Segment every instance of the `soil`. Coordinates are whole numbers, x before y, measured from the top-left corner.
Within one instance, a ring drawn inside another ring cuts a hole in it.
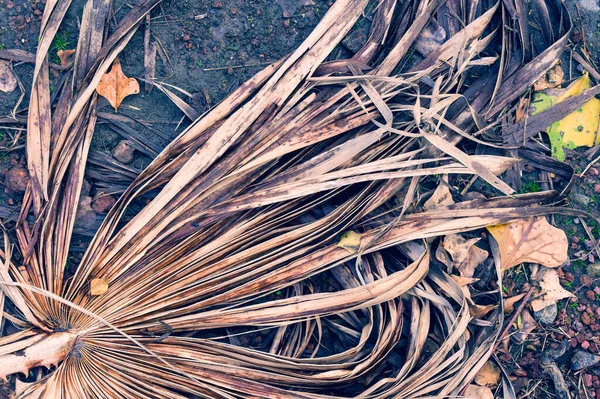
[[[212,107],[238,86],[266,65],[283,57],[298,46],[323,16],[330,5],[328,0],[228,0],[214,1],[192,0],[165,0],[151,15],[150,30],[158,48],[156,80],[179,87],[191,95],[177,93],[200,114]],[[577,296],[560,302],[557,320],[548,327],[539,326],[523,345],[511,344],[509,352],[501,355],[517,391],[517,397],[554,398],[552,381],[540,369],[540,359],[544,349],[556,347],[566,339],[573,350],[556,360],[568,383],[581,391],[581,397],[600,398],[600,367],[577,373],[570,371],[570,358],[576,348],[595,354],[600,352],[600,253],[593,249],[582,219],[555,215],[553,224],[565,230],[571,244],[570,261],[560,269],[561,283]],[[180,133],[190,122],[179,109],[156,88],[147,94],[142,85],[142,94],[126,98],[118,113],[146,124],[137,128],[142,135],[153,134],[147,127],[163,134],[156,147],[165,146],[169,139]],[[0,0],[0,49],[19,49],[35,52],[44,0]],[[8,186],[7,174],[14,173],[26,163],[23,148],[25,131],[0,129],[0,217],[4,220],[16,216],[22,197],[18,184]],[[598,57],[600,46],[599,8],[596,0],[567,1],[579,34],[585,38],[590,53]],[[600,219],[600,179],[597,169],[591,169],[582,177],[577,177],[568,199],[569,206],[587,211]],[[85,1],[74,0],[52,48],[51,60],[57,63],[56,50],[76,48],[77,26]],[[120,57],[124,74],[143,79],[144,34],[142,27],[135,35]],[[116,145],[125,137],[99,123],[91,148],[109,155]],[[10,94],[0,93],[0,117],[11,114],[14,108],[24,109],[28,102],[27,94],[20,102],[21,91],[17,90]],[[505,277],[510,289],[517,293],[527,288],[529,271],[520,266]],[[540,191],[543,185],[539,170],[525,168],[523,191]],[[18,64],[13,66],[25,93],[29,93],[33,69],[31,64]],[[581,172],[589,162],[582,151],[571,152],[567,162]],[[365,19],[354,34],[336,52],[352,50],[357,40],[364,36]],[[140,170],[150,159],[138,151],[130,168]],[[127,2],[115,1],[116,21],[128,11]],[[103,193],[90,176],[90,197],[97,197]],[[111,198],[91,206],[101,215],[107,208],[106,203],[115,200]],[[99,112],[115,113],[107,101],[101,98]],[[600,236],[600,227],[587,221],[589,230],[597,240]],[[260,348],[261,336],[249,337]],[[81,238],[77,245],[85,246]],[[58,79],[57,73],[53,78],[54,84]]]

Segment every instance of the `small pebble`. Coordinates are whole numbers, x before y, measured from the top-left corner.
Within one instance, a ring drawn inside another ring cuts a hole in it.
[[[29,175],[27,169],[18,165],[8,170],[5,176],[5,185],[9,191],[18,192],[24,192],[26,189],[29,182]]]
[[[108,211],[116,203],[116,199],[111,195],[105,195],[104,193],[100,193],[92,200],[92,208],[95,212],[100,213],[104,213]]]
[[[588,341],[584,341],[583,343],[582,341],[581,348],[585,350],[586,350],[590,347],[590,343]]]
[[[588,387],[592,387],[593,385],[592,375],[587,373],[583,375],[583,381],[585,386]]]
[[[574,371],[578,371],[590,367],[594,366],[600,362],[600,356],[595,355],[581,350],[576,351],[571,360],[571,369]]]
[[[596,193],[600,193],[600,183],[596,183],[594,186],[594,192]]]
[[[131,162],[134,158],[134,149],[127,140],[122,140],[113,148],[112,153],[113,157],[122,163],[127,164]]]

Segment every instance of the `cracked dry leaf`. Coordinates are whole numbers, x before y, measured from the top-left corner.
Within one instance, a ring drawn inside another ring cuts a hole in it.
[[[449,188],[444,184],[440,184],[435,190],[432,196],[424,203],[423,208],[426,210],[430,210],[451,205],[455,203],[452,198]]]
[[[116,111],[125,97],[134,94],[138,94],[140,90],[139,84],[135,78],[129,78],[123,73],[119,59],[114,60],[111,70],[102,77],[96,89],[99,95],[107,99]]]
[[[459,271],[462,276],[468,277],[472,277],[477,266],[488,258],[488,252],[474,245],[481,238],[466,239],[462,236],[458,234],[451,234],[444,237],[442,245],[445,250],[450,256],[453,265],[448,264],[449,260],[443,253],[439,247],[436,252],[436,256],[440,262],[444,263],[448,266],[453,266]]]
[[[349,253],[353,254],[359,251],[361,240],[361,235],[353,231],[348,231],[343,233],[338,244],[339,247],[346,249]]]
[[[464,399],[494,399],[493,393],[489,387],[485,386],[481,386],[473,384],[470,384],[465,391],[464,395]]]
[[[558,273],[555,269],[545,269],[540,281],[540,286],[542,290],[542,295],[531,302],[532,309],[537,312],[542,310],[549,306],[556,304],[559,300],[572,297],[572,293],[564,289],[560,284]]]
[[[493,362],[488,360],[484,365],[477,373],[474,380],[477,385],[486,386],[496,386],[500,379],[501,374],[500,370]]]
[[[561,161],[565,161],[565,155],[564,148],[572,149],[583,146],[591,147],[599,142],[598,131],[600,120],[600,100],[593,98],[575,111],[550,126],[547,131],[551,144],[553,156]],[[551,89],[541,92],[535,93],[534,99],[532,103],[532,114],[534,115],[547,109],[557,104],[570,97],[576,96],[591,87],[591,82],[588,75],[584,74],[582,77],[570,85],[565,89]]]
[[[487,229],[498,243],[502,268],[502,272],[524,262],[538,263],[548,267],[558,267],[568,260],[568,242],[564,231],[549,224],[544,216],[540,216],[500,225],[488,226]]]
[[[90,285],[90,294],[94,296],[98,296],[103,294],[107,292],[108,288],[108,282],[106,279],[102,278],[96,278],[91,280]]]

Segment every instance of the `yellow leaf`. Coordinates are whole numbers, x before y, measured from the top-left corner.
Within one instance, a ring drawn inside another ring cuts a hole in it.
[[[548,267],[559,267],[568,259],[568,242],[565,233],[561,230],[550,225],[545,218],[540,216],[532,218],[519,220],[511,223],[486,227],[498,243],[501,263],[503,271],[524,262],[538,263]]]
[[[138,82],[135,78],[128,78],[122,71],[119,59],[115,59],[111,70],[102,77],[96,89],[99,95],[105,97],[114,108],[116,112],[121,103],[126,96],[139,93],[140,89]]]
[[[487,361],[481,369],[477,373],[474,379],[475,383],[482,386],[494,386],[498,384],[500,377],[500,370],[492,361]]]
[[[343,233],[339,242],[338,246],[345,249],[352,254],[353,254],[359,251],[361,240],[361,235],[353,231],[348,231]]]
[[[106,279],[100,278],[96,278],[91,280],[90,287],[90,291],[91,295],[98,296],[104,294],[108,289],[108,282]]]
[[[600,120],[600,100],[593,98],[575,111],[565,117],[561,120],[554,123],[547,131],[551,144],[553,156],[564,162],[565,157],[564,148],[572,149],[583,146],[591,147],[599,142],[598,131]],[[586,74],[565,89],[550,89],[543,92],[536,93],[533,104],[534,107],[533,114],[543,111],[569,98],[580,94],[591,87],[590,77]]]

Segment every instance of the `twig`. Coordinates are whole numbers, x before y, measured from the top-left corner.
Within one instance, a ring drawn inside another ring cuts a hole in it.
[[[519,306],[514,312],[504,329],[499,336],[497,341],[494,346],[494,351],[496,350],[502,340],[507,336],[509,332],[511,327],[532,297],[534,292],[534,286],[531,286],[522,300]]]

